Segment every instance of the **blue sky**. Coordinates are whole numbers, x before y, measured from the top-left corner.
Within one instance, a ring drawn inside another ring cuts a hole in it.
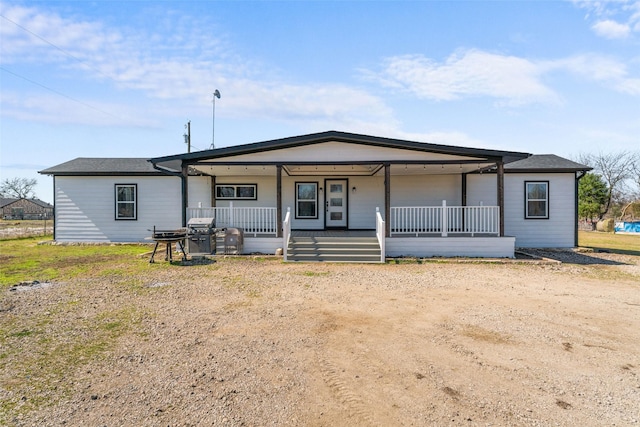
[[[212,94],[217,88],[221,94],[215,105],[215,145],[222,147],[329,130],[335,130],[461,146],[502,149],[575,158],[579,153],[636,150],[640,147],[640,1],[220,1],[0,1],[0,179],[17,177],[38,178],[37,197],[52,202],[53,180],[36,172],[77,157],[153,157],[185,152],[184,127],[190,119],[193,151],[209,148],[213,140]]]

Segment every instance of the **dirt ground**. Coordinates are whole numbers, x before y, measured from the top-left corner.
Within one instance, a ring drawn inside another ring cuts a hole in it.
[[[640,425],[640,256],[571,252],[563,262],[507,262],[485,263],[432,262],[378,265],[322,264],[283,264],[280,260],[226,259],[206,265],[174,266],[152,265],[134,287],[114,277],[88,282],[59,283],[26,292],[12,291],[3,301],[12,316],[36,315],[76,301],[68,319],[93,319],[110,310],[129,308],[139,314],[136,326],[118,338],[117,344],[92,361],[79,363],[76,370],[45,396],[52,404],[10,419],[10,426],[189,426],[212,425],[235,426],[605,426]],[[34,398],[25,392],[24,401]],[[565,255],[550,253],[560,260]],[[5,398],[17,397],[5,391]]]

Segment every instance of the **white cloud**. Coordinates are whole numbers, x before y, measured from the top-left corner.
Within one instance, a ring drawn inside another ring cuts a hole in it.
[[[69,96],[112,114],[129,117],[135,106],[151,100],[151,106],[138,112],[139,120],[148,123],[160,120],[162,115],[175,116],[176,111],[186,112],[200,110],[204,116],[211,106],[211,92],[217,88],[224,94],[224,109],[219,112],[232,117],[274,119],[286,121],[306,120],[312,122],[364,123],[395,122],[391,111],[380,98],[361,89],[330,82],[293,83],[282,81],[272,68],[236,55],[223,36],[212,36],[211,28],[215,27],[215,23],[183,19],[166,10],[161,11],[155,29],[150,33],[128,28],[108,28],[100,22],[65,18],[54,12],[18,6],[9,6],[2,13],[11,20],[2,24],[3,43],[0,49],[5,64],[18,66],[27,63],[47,68],[47,76],[62,76],[61,80],[46,84],[55,91],[64,92],[58,85],[68,85],[71,78],[88,85],[97,83],[112,89],[109,94],[112,100],[108,103],[97,96],[91,101],[86,94]],[[41,97],[43,102],[28,105],[27,100],[12,99],[12,116],[47,121],[55,121],[56,107],[47,109],[46,105],[53,105],[50,93]],[[79,114],[68,114],[68,108],[60,110],[60,123],[74,120],[78,123],[95,124],[95,114],[87,115],[83,105],[78,105]],[[114,116],[102,119],[105,125],[114,126]],[[24,28],[41,37],[36,37]]]
[[[611,39],[622,39],[628,37],[631,31],[629,25],[625,24],[621,24],[615,21],[611,20],[604,20],[598,22],[591,27],[599,36]]]
[[[539,65],[529,60],[513,56],[507,56],[476,50],[468,50],[455,53],[441,63],[420,55],[390,57],[384,61],[383,70],[379,73],[367,72],[368,77],[375,79],[388,87],[401,89],[414,94],[420,98],[444,101],[473,96],[486,96],[498,99],[502,103],[510,105],[521,105],[542,102],[558,102],[559,98],[550,88],[543,84],[540,78],[541,71]]]
[[[612,58],[600,55],[592,54],[584,54],[548,62],[543,66],[547,71],[558,70],[569,72],[573,74],[578,75],[585,79],[597,82],[618,92],[634,96],[640,94],[640,78],[636,77],[630,77],[628,69],[626,65]]]
[[[612,58],[595,54],[587,54],[558,59],[533,61],[525,58],[507,56],[475,50],[457,52],[440,63],[420,55],[391,57],[383,61],[381,72],[362,71],[366,78],[375,81],[392,90],[404,91],[422,99],[438,101],[448,101],[472,97],[486,97],[496,99],[499,104],[514,107],[539,103],[552,104],[561,102],[561,87],[556,90],[543,82],[553,72],[569,73],[628,95],[640,95],[640,78],[631,76],[625,64]]]
[[[594,21],[590,28],[599,36],[610,39],[624,39],[629,37],[636,33],[640,33],[640,0],[606,0],[602,1],[584,0],[573,0],[574,4],[583,9],[587,10],[586,21]]]

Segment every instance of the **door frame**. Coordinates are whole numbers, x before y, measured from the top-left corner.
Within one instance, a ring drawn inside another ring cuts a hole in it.
[[[349,228],[349,205],[350,201],[349,194],[349,182],[348,178],[324,178],[324,192],[323,190],[324,198],[323,203],[324,215],[324,229],[328,229],[341,230],[341,229],[348,230]],[[344,209],[345,217],[346,221],[344,226],[333,227],[327,226],[328,217],[327,213],[328,194],[329,192],[327,183],[331,181],[341,181],[345,183],[344,198],[343,202],[344,204]]]

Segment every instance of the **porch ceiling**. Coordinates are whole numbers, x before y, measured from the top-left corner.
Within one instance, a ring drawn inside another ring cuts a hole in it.
[[[294,164],[283,164],[283,172],[289,176],[371,176],[382,173],[384,169],[384,162],[360,164],[338,163]],[[491,166],[496,163],[484,161],[474,162],[457,162],[424,163],[412,161],[405,162],[394,162],[390,167],[390,175],[429,175],[458,174],[475,172]],[[276,172],[276,165],[268,164],[241,164],[231,163],[229,164],[194,164],[190,167],[201,173],[214,176],[239,176],[243,175],[258,176],[274,176]]]

